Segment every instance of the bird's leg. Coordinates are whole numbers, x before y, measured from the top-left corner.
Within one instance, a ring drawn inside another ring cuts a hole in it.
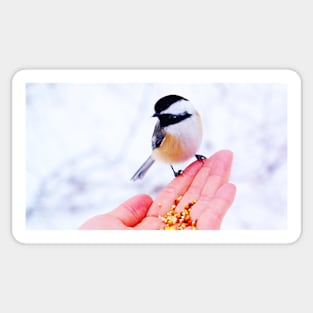
[[[202,161],[206,159],[206,157],[202,155],[196,154],[195,156],[197,160]]]
[[[170,165],[175,177],[179,176],[179,175],[183,174],[183,170],[179,170],[176,172],[173,167],[174,166]]]

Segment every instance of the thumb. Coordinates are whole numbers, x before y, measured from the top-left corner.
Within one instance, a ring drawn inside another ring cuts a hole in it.
[[[132,227],[138,224],[146,215],[150,207],[153,202],[152,198],[148,195],[143,194],[137,195],[129,199],[123,203],[118,207],[108,214],[119,219],[123,224],[127,226]]]

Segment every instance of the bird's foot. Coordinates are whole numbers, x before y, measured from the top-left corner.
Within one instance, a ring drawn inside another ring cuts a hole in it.
[[[174,174],[175,177],[179,176],[183,174],[183,170],[181,170],[175,171],[172,165],[170,165]]]
[[[206,159],[206,157],[202,155],[196,154],[195,156],[197,160],[202,161]]]
[[[178,171],[174,173],[175,177],[179,176],[183,174],[183,170],[178,170]]]

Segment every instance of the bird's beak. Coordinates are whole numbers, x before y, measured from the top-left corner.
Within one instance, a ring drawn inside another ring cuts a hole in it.
[[[160,115],[160,113],[155,113],[151,116],[154,117],[159,117]]]

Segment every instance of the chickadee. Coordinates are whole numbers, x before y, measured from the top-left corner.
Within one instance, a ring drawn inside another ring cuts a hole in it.
[[[191,103],[186,99],[178,95],[168,95],[158,100],[154,107],[155,112],[152,117],[158,118],[152,137],[152,153],[149,157],[131,178],[134,181],[143,178],[146,173],[156,160],[159,160],[169,164],[174,172],[175,177],[183,173],[181,170],[176,172],[171,164],[185,161],[194,156],[199,160],[205,159],[204,156],[195,154],[200,145],[202,138],[202,125],[200,116]]]

